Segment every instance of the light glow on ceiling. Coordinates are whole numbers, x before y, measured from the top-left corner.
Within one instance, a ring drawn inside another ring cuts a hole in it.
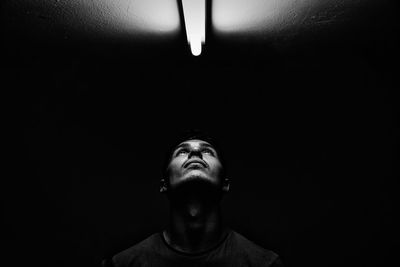
[[[212,12],[213,25],[218,32],[244,32],[274,29],[275,27],[279,27],[282,23],[290,23],[297,18],[299,13],[305,4],[315,1],[313,0],[232,0],[213,0]]]
[[[354,7],[354,1],[338,0],[326,0],[322,1],[318,0],[212,0],[212,20],[214,29],[219,34],[254,34],[260,36],[260,33],[264,35],[267,33],[279,33],[287,30],[298,29],[302,27],[307,27],[311,25],[328,25],[333,22],[342,19],[346,16],[346,12],[350,10]],[[367,4],[373,0],[358,0],[359,4]]]
[[[109,5],[114,7],[113,8],[117,14],[116,15],[122,19],[122,23],[126,24],[126,27],[131,27],[145,32],[162,33],[173,32],[178,30],[180,25],[179,18],[178,5],[176,0],[115,0],[111,1],[101,0]],[[98,1],[90,1],[94,3]]]
[[[205,42],[206,31],[205,26],[206,4],[206,0],[182,0],[182,4],[184,16],[186,30],[187,40],[190,47],[191,51],[194,56],[199,56],[202,51],[202,46]]]
[[[177,0],[75,0],[71,1],[63,0],[52,1],[48,0],[13,0],[12,3],[17,7],[22,6],[21,10],[35,10],[31,12],[32,16],[38,14],[52,19],[46,20],[42,20],[41,23],[54,23],[54,20],[65,29],[68,30],[80,31],[86,34],[94,33],[98,33],[102,35],[116,35],[127,36],[141,34],[160,36],[166,36],[178,34],[180,27],[179,12]],[[36,19],[32,25],[37,24]]]

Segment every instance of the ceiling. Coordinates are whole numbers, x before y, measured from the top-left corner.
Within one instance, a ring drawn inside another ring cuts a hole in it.
[[[4,29],[11,35],[29,37],[37,41],[43,41],[54,39],[71,39],[76,40],[89,39],[114,40],[120,38],[138,42],[158,42],[162,40],[172,40],[183,32],[179,18],[178,5],[177,0],[121,0],[109,1],[103,0],[93,1],[79,0],[75,1],[59,0],[4,0],[2,4],[2,16],[1,21]],[[232,37],[237,41],[251,39],[266,42],[278,37],[291,38],[301,35],[305,32],[317,32],[354,26],[359,27],[369,27],[381,23],[382,19],[387,20],[393,7],[393,2],[386,0],[382,1],[366,0],[349,1],[341,0],[245,0],[212,0],[211,5],[211,26],[212,32],[217,38],[228,39]]]

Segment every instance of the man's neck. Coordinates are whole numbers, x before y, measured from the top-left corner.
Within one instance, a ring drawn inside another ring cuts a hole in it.
[[[164,236],[167,242],[174,248],[180,251],[191,253],[196,253],[207,250],[217,244],[223,237],[226,231],[222,225],[220,208],[219,203],[211,204],[207,204],[199,200],[191,199],[184,202],[184,204],[171,203],[170,220],[170,224],[168,228],[164,233]]]

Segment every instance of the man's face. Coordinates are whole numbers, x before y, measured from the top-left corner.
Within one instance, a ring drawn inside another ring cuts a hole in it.
[[[167,168],[168,177],[166,177],[169,181],[169,187],[173,189],[185,182],[198,179],[209,182],[214,185],[222,188],[224,182],[221,176],[223,166],[220,161],[217,152],[208,142],[195,139],[183,142],[176,147],[172,154],[170,162]]]

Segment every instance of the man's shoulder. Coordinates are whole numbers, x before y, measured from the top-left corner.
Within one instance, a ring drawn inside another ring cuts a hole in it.
[[[122,266],[131,266],[136,261],[140,260],[141,257],[144,257],[150,253],[154,253],[158,246],[160,241],[159,233],[154,233],[138,243],[116,254],[112,258],[113,265],[117,267]]]
[[[241,234],[235,231],[232,231],[232,237],[235,241],[235,245],[237,250],[241,255],[243,257],[248,261],[256,263],[260,263],[267,264],[266,266],[273,266],[280,261],[279,259],[279,255],[271,250],[262,247],[245,237]]]

